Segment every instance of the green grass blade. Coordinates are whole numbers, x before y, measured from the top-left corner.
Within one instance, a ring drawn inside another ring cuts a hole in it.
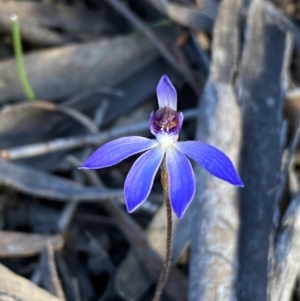
[[[30,84],[26,74],[23,58],[22,42],[21,41],[20,31],[18,17],[16,14],[12,14],[10,17],[12,24],[12,32],[13,46],[16,62],[17,70],[20,82],[22,86],[25,95],[27,99],[32,101],[36,99],[35,94]]]

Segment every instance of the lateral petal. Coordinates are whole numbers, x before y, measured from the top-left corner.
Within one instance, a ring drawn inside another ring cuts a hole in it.
[[[168,173],[169,187],[169,194],[171,205],[178,218],[182,218],[187,208],[191,202],[194,196],[195,192],[195,180],[193,170],[190,162],[186,156],[181,152],[174,148],[169,148],[166,153],[166,164]]]
[[[165,151],[161,147],[157,147],[150,150],[145,153],[136,160],[129,172],[126,178],[124,186],[124,195],[128,213],[132,212],[146,200],[150,193],[153,183],[156,174],[161,164]]]
[[[242,181],[232,162],[223,152],[216,148],[208,144],[202,142],[194,141],[188,141],[186,142],[180,142],[175,144],[176,148],[205,168],[209,172],[213,175],[233,185],[238,186],[244,186]]]
[[[156,89],[158,101],[159,108],[168,107],[169,107],[176,111],[177,109],[177,93],[175,88],[169,79],[166,75],[163,75],[160,80]]]
[[[135,136],[125,137],[114,140],[107,143],[102,146],[93,153],[79,168],[82,169],[97,169],[112,166],[133,155],[143,151],[148,150],[157,146],[158,142],[155,140],[148,139],[143,137]]]

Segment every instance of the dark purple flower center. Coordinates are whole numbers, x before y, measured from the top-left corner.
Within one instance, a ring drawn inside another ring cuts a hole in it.
[[[174,130],[178,124],[179,123],[178,116],[178,112],[177,112],[169,107],[165,107],[156,111],[153,115],[152,125],[156,131],[164,132],[168,132]]]
[[[166,106],[166,107],[161,108],[154,112],[152,112],[150,117],[149,124],[151,133],[158,139],[161,135],[161,134],[166,135],[170,135],[172,136],[174,141],[178,139],[178,136],[182,126],[183,118],[183,114],[174,110],[171,108]]]

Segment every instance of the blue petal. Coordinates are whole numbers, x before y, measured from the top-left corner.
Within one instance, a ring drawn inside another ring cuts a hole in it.
[[[131,156],[138,153],[152,148],[158,146],[158,141],[149,139],[142,137],[132,136],[130,137],[125,137],[117,139],[107,143],[102,146],[91,155],[83,164],[80,168],[83,169],[97,169],[107,167],[114,165]]]
[[[159,108],[168,107],[169,107],[176,111],[177,109],[177,94],[176,90],[169,79],[165,74],[164,76],[162,76],[159,82],[156,90],[157,94]]]
[[[210,145],[201,142],[195,141],[190,141],[186,142],[180,142],[175,144],[176,148],[194,160],[201,165],[208,171],[213,175],[236,186],[244,186],[243,183],[233,165],[230,159],[222,152],[218,149]]]
[[[179,151],[174,148],[169,148],[166,153],[166,164],[168,173],[169,185],[169,195],[172,207],[178,218],[182,218],[188,206],[191,202],[194,196],[195,192],[195,180],[192,167],[189,160],[183,153]]]
[[[130,213],[132,212],[140,205],[146,200],[151,190],[155,176],[161,164],[165,151],[160,147],[158,147],[148,151],[138,158],[130,170],[126,178],[124,186],[124,195],[127,207],[127,211]]]

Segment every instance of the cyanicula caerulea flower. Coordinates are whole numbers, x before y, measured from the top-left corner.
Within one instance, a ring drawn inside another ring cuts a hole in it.
[[[195,193],[195,180],[192,167],[188,157],[195,161],[213,175],[236,186],[244,186],[230,159],[222,152],[213,146],[197,141],[178,142],[178,137],[183,121],[183,114],[177,111],[177,94],[175,88],[165,74],[160,80],[156,89],[157,94],[159,109],[151,113],[149,122],[150,130],[156,139],[150,139],[137,136],[125,137],[114,140],[105,144],[93,153],[81,167],[84,169],[96,169],[108,167],[114,165],[127,158],[140,152],[144,152],[135,162],[127,175],[124,186],[124,196],[128,212],[132,212],[146,200],[151,190],[155,176],[162,163],[164,156],[168,175],[168,186],[171,205],[178,218],[182,217],[193,198]]]

